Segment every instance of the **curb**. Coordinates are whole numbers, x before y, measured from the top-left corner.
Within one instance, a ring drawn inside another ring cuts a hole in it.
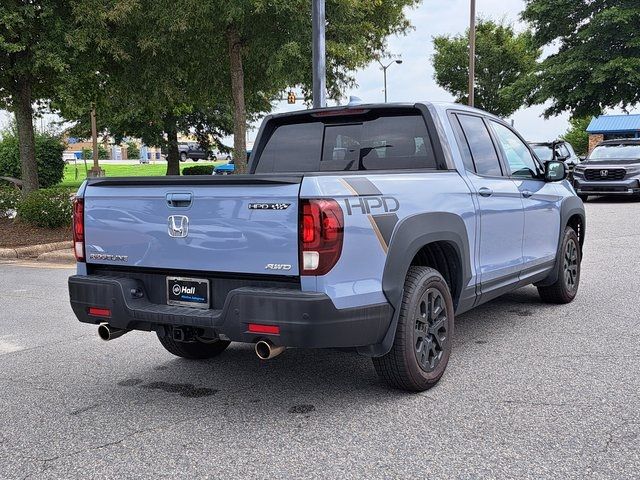
[[[76,260],[73,251],[70,249],[66,249],[62,250],[58,250],[41,254],[37,257],[37,261],[40,262],[54,263],[74,265],[76,264]]]
[[[45,253],[52,252],[58,250],[71,250],[73,247],[73,242],[69,241],[61,242],[28,246],[12,248],[0,248],[0,259],[12,259],[33,257],[37,257]]]

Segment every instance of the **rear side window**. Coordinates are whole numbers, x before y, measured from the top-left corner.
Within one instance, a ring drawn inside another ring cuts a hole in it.
[[[323,126],[320,122],[309,123],[291,124],[278,126],[272,134],[261,155],[258,167],[256,171],[261,173],[282,172],[309,172],[318,170],[319,153],[322,144]]]
[[[476,171],[479,175],[496,176],[502,176],[502,171],[497,152],[494,145],[488,130],[482,118],[470,115],[459,114],[458,117],[462,128],[475,165]]]
[[[327,171],[378,170],[437,168],[434,152],[424,120],[419,114],[409,114],[365,118],[361,121],[355,120],[339,124],[337,119],[329,117],[325,122],[318,121],[304,124],[283,125],[277,128],[269,139],[261,156],[257,160],[256,173]]]
[[[363,135],[360,149],[361,165],[364,170],[400,169],[436,168],[435,159],[424,121],[420,115],[410,116],[382,117],[363,124]]]

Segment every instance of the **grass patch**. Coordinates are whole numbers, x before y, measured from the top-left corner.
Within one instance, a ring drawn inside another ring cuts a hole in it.
[[[166,175],[166,163],[159,163],[157,164],[143,164],[121,165],[106,164],[101,166],[105,171],[105,175],[109,177],[161,176]],[[65,165],[64,176],[63,181],[57,186],[66,187],[78,187],[86,177],[84,163],[79,161],[76,166],[72,163]],[[214,162],[201,162],[194,163],[180,163],[181,170],[196,165],[218,165],[226,162],[222,161]],[[91,168],[91,162],[87,164]]]

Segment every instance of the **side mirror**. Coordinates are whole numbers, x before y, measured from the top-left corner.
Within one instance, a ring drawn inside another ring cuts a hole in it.
[[[561,181],[567,178],[568,173],[564,162],[556,161],[550,161],[545,163],[545,180],[549,182]]]

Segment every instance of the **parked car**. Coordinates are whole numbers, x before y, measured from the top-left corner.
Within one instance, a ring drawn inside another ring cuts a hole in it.
[[[235,170],[235,163],[233,159],[229,159],[227,163],[215,167],[213,173],[215,175],[228,175],[232,174]],[[248,150],[247,153],[247,160],[248,162],[252,151]]]
[[[178,147],[181,162],[187,161],[187,159],[191,159],[195,162],[202,160],[207,160],[212,158],[212,152],[204,149],[196,142],[179,142]]]
[[[235,169],[234,159],[230,159],[226,164],[219,165],[214,168],[213,173],[215,175],[229,175],[233,173]]]
[[[574,175],[574,186],[578,194],[586,202],[590,195],[608,195],[640,197],[640,139],[603,140],[596,146],[582,163],[575,168]]]
[[[217,161],[223,160],[229,162],[233,161],[232,160],[232,156],[228,153],[223,152],[219,150],[215,150],[217,151],[213,151],[211,159]]]
[[[539,159],[543,162],[554,160],[565,162],[570,173],[574,170],[575,166],[579,164],[581,160],[576,154],[571,144],[568,142],[561,140],[557,140],[552,142],[529,142]]]
[[[219,356],[232,341],[252,343],[259,358],[271,359],[288,347],[349,349],[372,358],[377,372],[391,386],[417,392],[434,386],[444,373],[453,346],[454,316],[524,285],[535,284],[544,302],[571,303],[578,291],[585,230],[585,210],[568,181],[564,162],[540,163],[527,143],[510,125],[490,114],[458,104],[419,103],[415,104],[378,104],[310,110],[267,116],[256,142],[248,176],[91,178],[80,187],[74,206],[74,250],[78,260],[77,274],[69,278],[70,302],[79,321],[99,325],[98,334],[107,341],[133,330],[152,331],[168,351],[183,358],[202,359]]]

